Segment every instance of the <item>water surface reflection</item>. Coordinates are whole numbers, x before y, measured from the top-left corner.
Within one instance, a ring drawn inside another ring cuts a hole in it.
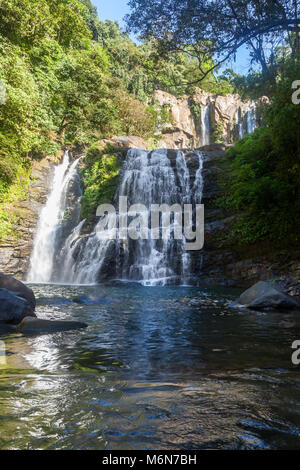
[[[93,305],[39,305],[37,314],[42,317],[80,320],[90,324],[86,330],[37,336],[23,336],[16,333],[0,333],[0,339],[5,340],[8,353],[8,367],[0,369],[0,449],[170,449],[233,448],[299,448],[300,418],[299,414],[300,388],[299,370],[291,364],[291,345],[294,339],[300,338],[300,321],[297,314],[264,314],[244,311],[238,312],[228,308],[227,301],[235,297],[236,292],[195,288],[164,287],[150,288],[128,285],[84,287],[64,286],[33,286],[37,296],[73,298],[78,295],[98,294],[105,299],[100,303]]]

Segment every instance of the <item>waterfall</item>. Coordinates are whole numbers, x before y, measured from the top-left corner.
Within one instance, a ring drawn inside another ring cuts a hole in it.
[[[237,135],[239,139],[243,138],[245,135],[253,133],[257,126],[257,119],[256,106],[254,101],[252,100],[250,104],[246,108],[242,110],[240,106],[235,113],[235,123],[237,130]]]
[[[75,277],[74,268],[75,270],[74,255],[77,244],[80,240],[80,234],[86,219],[84,219],[75,227],[69,236],[66,240],[61,250],[60,255],[61,259],[63,260],[60,272],[58,273],[56,281],[60,283],[68,283],[72,284],[75,283]]]
[[[209,145],[210,143],[210,106],[209,104],[201,107],[201,144],[202,146]]]
[[[235,115],[235,122],[237,129],[237,133],[238,139],[241,139],[243,136],[243,124],[241,108],[239,107],[236,112]]]
[[[152,239],[150,227],[148,239],[133,240],[129,238],[122,240],[118,238],[103,240],[102,234],[99,230],[101,219],[90,237],[77,238],[73,243],[69,257],[71,263],[66,271],[70,273],[69,281],[81,284],[97,283],[102,280],[114,278],[125,280],[139,281],[144,285],[164,285],[168,283],[188,282],[190,274],[190,255],[185,248],[185,240],[165,239]],[[150,205],[155,204],[166,204],[170,206],[178,203],[181,207],[187,203],[201,204],[203,185],[202,170],[204,153],[194,151],[193,155],[198,163],[198,167],[193,177],[191,177],[184,154],[176,150],[170,151],[163,149],[150,152],[136,149],[130,149],[127,154],[121,177],[121,181],[115,199],[126,196],[128,200],[128,208],[134,204],[143,204],[147,209],[146,217],[150,218]],[[118,213],[119,221],[122,213]]]
[[[254,101],[252,101],[247,112],[247,132],[248,134],[253,133],[257,126],[256,109],[256,107]]]
[[[65,220],[68,191],[70,184],[75,182],[79,185],[77,170],[77,166],[80,159],[70,163],[69,155],[66,151],[62,163],[54,167],[54,175],[52,185],[46,204],[41,212],[34,241],[34,246],[30,261],[30,265],[28,277],[28,282],[40,282],[44,283],[56,280],[53,278],[55,270],[56,258],[59,251],[59,246],[63,241],[64,233],[64,229],[70,222]],[[76,216],[72,224],[77,224],[79,219],[80,213],[78,206],[78,201],[72,201],[72,210]]]

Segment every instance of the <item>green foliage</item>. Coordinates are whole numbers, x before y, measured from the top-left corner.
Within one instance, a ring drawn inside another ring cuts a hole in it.
[[[16,211],[12,210],[12,206],[15,201],[24,200],[28,199],[29,170],[19,167],[18,175],[15,179],[13,184],[2,183],[4,182],[0,178],[0,241],[8,237],[8,236],[15,237],[16,233],[14,232],[13,228],[16,223],[18,219]]]
[[[291,98],[292,91],[291,84],[298,74],[296,70],[287,68],[279,81],[273,102],[267,109],[265,118],[268,125],[257,130],[252,134],[242,139],[227,152],[231,160],[229,178],[223,182],[225,195],[218,201],[221,206],[232,209],[243,214],[235,225],[235,234],[240,243],[253,243],[260,240],[270,240],[275,245],[285,245],[299,243],[300,197],[300,153],[299,142],[300,106],[292,103]]]
[[[233,91],[232,92],[240,95],[242,99],[257,99],[263,96],[273,96],[274,92],[276,88],[276,67],[268,69],[266,72],[252,72],[247,75],[241,75],[235,72],[231,69],[226,69],[219,78],[224,80],[230,83]]]
[[[147,106],[139,100],[132,97],[122,87],[119,81],[113,80],[111,82],[114,89],[112,100],[115,114],[115,118],[114,122],[110,122],[110,125],[113,126],[113,130],[114,134],[125,135],[135,135],[146,138],[153,136],[157,128],[158,114],[154,106],[149,105]]]
[[[116,155],[105,153],[111,149],[107,146],[102,152],[97,144],[98,143],[91,145],[87,152],[85,169],[82,170],[82,177],[84,185],[84,194],[82,198],[82,218],[91,219],[95,217],[97,208],[100,204],[111,202],[117,188],[119,181],[119,174],[121,166],[121,161]]]
[[[213,143],[223,143],[224,141],[224,127],[221,121],[216,124],[216,127],[212,135],[212,139]]]
[[[116,63],[109,50],[100,40],[101,32],[95,9],[89,0],[7,0],[0,0],[0,203],[8,201],[12,187],[17,195],[22,187],[21,181],[25,172],[29,172],[33,160],[55,154],[62,145],[87,145],[98,139],[116,134],[134,134],[150,138],[155,132],[157,114],[154,109],[143,104],[128,93],[129,85],[121,76],[118,80],[112,72]],[[5,214],[2,218],[2,233],[6,231],[5,227],[11,226]],[[122,35],[118,27],[119,40]],[[9,210],[2,206],[1,211]],[[132,49],[137,49],[133,42]]]
[[[114,77],[121,79],[127,91],[140,100],[146,102],[153,90],[160,89],[179,96],[185,94],[191,94],[195,91],[197,78],[201,75],[198,62],[188,53],[188,49],[179,52],[162,55],[159,49],[157,41],[151,39],[137,46],[130,38],[127,33],[123,33],[116,22],[107,20],[98,22],[98,40],[110,53],[111,72]],[[221,94],[229,93],[233,91],[233,87],[226,78],[218,79],[213,73],[209,73],[205,79],[201,82],[201,88],[205,91]],[[201,65],[202,70],[207,70],[212,64],[211,60]]]

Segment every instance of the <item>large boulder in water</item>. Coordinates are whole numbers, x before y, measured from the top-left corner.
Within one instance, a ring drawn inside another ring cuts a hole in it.
[[[21,322],[25,317],[30,316],[35,317],[34,308],[33,310],[32,304],[28,302],[29,301],[22,297],[17,293],[3,288],[0,291],[0,322],[4,323],[17,324]]]
[[[17,327],[17,330],[22,333],[33,334],[48,333],[52,333],[71,330],[86,328],[88,325],[84,323],[75,321],[66,321],[50,320],[35,318],[26,317],[22,321]]]
[[[15,292],[18,297],[21,297],[26,300],[31,306],[33,311],[34,311],[36,304],[35,296],[32,290],[25,285],[21,282],[10,276],[0,273],[0,289],[6,289],[10,291]]]
[[[277,287],[268,282],[260,281],[248,289],[240,295],[235,304],[236,307],[240,305],[256,310],[291,310],[300,309],[300,304],[292,297],[290,295],[286,294]]]

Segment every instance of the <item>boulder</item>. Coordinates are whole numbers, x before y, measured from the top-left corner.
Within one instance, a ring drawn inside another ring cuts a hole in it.
[[[35,318],[25,317],[17,327],[17,330],[22,333],[34,334],[45,333],[52,333],[56,332],[72,330],[86,328],[88,325],[84,323],[75,321],[68,321],[48,320]]]
[[[248,289],[240,295],[235,304],[237,306],[241,305],[255,310],[289,310],[300,309],[300,304],[290,295],[286,294],[277,287],[268,282],[260,281]]]
[[[0,322],[4,323],[17,324],[21,322],[25,317],[30,316],[35,317],[34,308],[33,310],[32,304],[28,302],[28,300],[18,295],[18,293],[2,288],[0,290]]]
[[[32,290],[26,286],[21,282],[10,276],[0,273],[0,289],[6,289],[17,294],[18,297],[21,297],[26,300],[31,305],[32,311],[34,311],[36,304],[36,302],[34,294]]]
[[[153,102],[170,111],[171,122],[167,123],[163,123],[162,128],[159,129],[159,134],[163,134],[159,142],[159,147],[162,148],[174,149],[179,148],[189,148],[194,147],[197,132],[196,129],[192,111],[190,104],[190,99],[188,96],[178,97],[161,90],[156,90],[153,94]]]

